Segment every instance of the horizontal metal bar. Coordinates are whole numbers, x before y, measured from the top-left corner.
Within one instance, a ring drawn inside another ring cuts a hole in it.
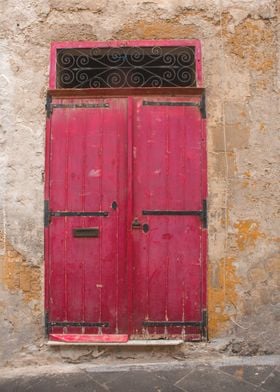
[[[203,215],[203,211],[201,210],[189,210],[191,211],[185,210],[143,210],[142,213],[144,215],[192,215],[201,216]]]
[[[158,101],[143,101],[143,106],[195,106],[200,107],[200,103],[196,102],[174,102],[168,101],[164,102]]]
[[[84,103],[80,104],[74,103],[76,104],[51,104],[51,107],[54,108],[109,108],[109,104],[107,103],[100,103],[92,104],[94,103],[88,104]]]
[[[186,321],[143,321],[143,326],[146,327],[182,327],[187,326],[202,327],[203,323],[204,322]]]
[[[53,321],[49,321],[48,324],[49,329],[51,327],[106,327],[106,328],[110,326],[110,323],[108,322],[71,322]]]
[[[50,214],[50,216],[58,217],[69,216],[105,216],[105,217],[109,215],[109,212],[104,211],[86,212],[77,212],[59,211],[52,211],[48,213]]]

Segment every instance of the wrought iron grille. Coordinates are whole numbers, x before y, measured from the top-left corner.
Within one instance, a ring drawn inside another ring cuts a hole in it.
[[[135,88],[140,87],[196,87],[195,48],[191,46],[186,47],[132,47],[77,49],[76,48],[62,49],[58,49],[57,54],[57,78],[56,82],[57,88],[114,88],[131,87]]]

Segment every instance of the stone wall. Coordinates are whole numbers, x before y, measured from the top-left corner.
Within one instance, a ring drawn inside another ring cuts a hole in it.
[[[44,353],[46,362],[53,355],[45,345],[43,323],[43,208],[45,97],[48,83],[49,50],[51,41],[76,40],[107,40],[195,38],[202,41],[204,84],[207,90],[208,134],[209,220],[209,268],[208,291],[209,327],[210,338],[225,336],[234,341],[235,352],[243,352],[244,345],[254,346],[254,352],[277,352],[279,348],[279,288],[279,214],[277,219],[279,204],[279,186],[277,161],[279,161],[279,72],[280,66],[279,25],[280,3],[276,0],[157,0],[151,1],[129,0],[64,0],[9,0],[0,2],[1,50],[0,86],[1,90],[0,157],[0,262],[0,318],[2,363],[10,365],[17,359],[25,360],[28,354]]]

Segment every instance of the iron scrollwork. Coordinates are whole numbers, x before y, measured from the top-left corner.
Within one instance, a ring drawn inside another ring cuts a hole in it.
[[[57,56],[57,88],[98,88],[147,87],[196,87],[195,56],[194,47],[189,46],[187,47],[130,47],[108,48],[76,49],[58,49]]]

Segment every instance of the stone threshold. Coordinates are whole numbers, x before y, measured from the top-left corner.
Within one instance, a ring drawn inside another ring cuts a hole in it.
[[[46,345],[53,346],[122,346],[126,347],[133,346],[174,346],[183,344],[184,342],[185,341],[176,339],[172,339],[168,340],[130,340],[124,343],[118,342],[69,342],[55,341],[49,340]]]

